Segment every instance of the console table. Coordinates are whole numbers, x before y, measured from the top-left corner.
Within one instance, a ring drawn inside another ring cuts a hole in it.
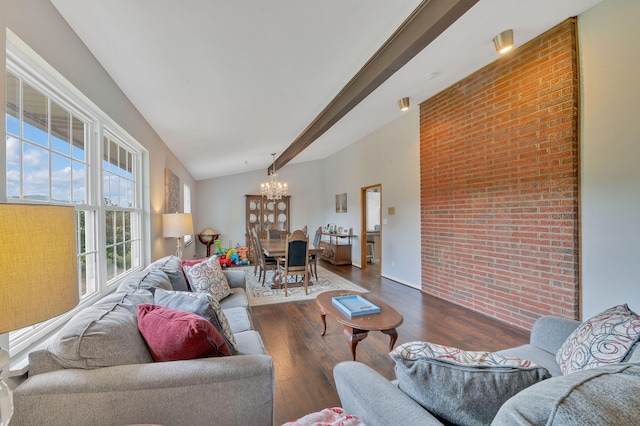
[[[320,245],[323,249],[323,251],[319,258],[335,265],[352,265],[351,256],[351,249],[352,247],[351,240],[353,236],[334,233],[323,233],[322,234],[323,239],[320,241]],[[328,236],[328,240],[324,238]]]

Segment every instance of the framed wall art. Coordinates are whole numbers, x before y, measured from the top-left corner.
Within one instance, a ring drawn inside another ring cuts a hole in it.
[[[340,194],[336,194],[336,213],[346,213],[347,211],[347,193],[344,193]]]
[[[180,182],[178,176],[173,173],[172,171],[165,167],[165,213],[175,213],[179,212],[179,206]]]

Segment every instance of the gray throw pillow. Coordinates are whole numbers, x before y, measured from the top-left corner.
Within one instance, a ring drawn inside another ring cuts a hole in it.
[[[168,277],[164,272],[158,269],[153,270],[144,270],[133,274],[127,277],[121,282],[116,291],[116,292],[131,293],[140,290],[148,290],[153,294],[158,287],[167,290],[172,290],[172,287]]]
[[[89,369],[129,364],[151,363],[153,360],[145,342],[138,329],[137,322],[138,317],[116,303],[104,303],[90,306],[82,310],[71,319],[60,331],[49,345],[48,350],[58,363],[67,368]]]
[[[638,407],[640,407],[640,366],[628,364],[619,364],[593,368],[553,378],[531,386],[507,401],[499,411],[491,425],[528,426],[536,425],[559,426],[610,425],[629,425],[638,424]]]
[[[399,388],[441,421],[458,425],[484,425],[489,424],[504,402],[522,390],[551,376],[546,369],[530,361],[505,357],[496,353],[467,351],[426,342],[410,342],[399,346],[390,353],[396,364],[396,375]]]
[[[173,290],[178,291],[190,291],[182,268],[180,259],[174,255],[170,255],[160,259],[152,263],[145,268],[145,270],[149,270],[158,269],[164,272],[168,276]]]
[[[218,302],[206,293],[182,292],[157,289],[154,296],[154,303],[158,305],[173,309],[184,311],[196,314],[206,319],[214,325],[218,331],[225,339],[233,354],[237,352],[237,343],[234,337],[227,319]]]

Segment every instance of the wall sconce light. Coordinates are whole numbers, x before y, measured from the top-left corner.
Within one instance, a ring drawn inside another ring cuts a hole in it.
[[[495,36],[493,39],[493,42],[498,53],[502,54],[508,51],[513,47],[514,43],[513,29],[508,29]]]
[[[405,111],[409,109],[410,105],[410,99],[409,97],[405,97],[398,100],[398,104],[401,111]]]

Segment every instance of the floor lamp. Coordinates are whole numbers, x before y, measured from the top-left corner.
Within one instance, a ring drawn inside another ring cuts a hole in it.
[[[180,259],[182,259],[182,249],[181,238],[186,235],[192,235],[194,232],[193,227],[192,214],[188,213],[176,213],[170,214],[163,214],[163,236],[166,238],[177,238],[176,247],[176,256]]]
[[[20,204],[0,204],[0,263],[3,269],[0,279],[0,334],[30,326],[63,314],[79,303],[79,292],[76,241],[75,210],[73,206],[34,205]],[[8,375],[9,352],[0,348],[0,419],[3,425],[7,424],[13,412],[12,394],[10,389],[3,379]],[[52,243],[45,248],[35,242],[44,240]]]

